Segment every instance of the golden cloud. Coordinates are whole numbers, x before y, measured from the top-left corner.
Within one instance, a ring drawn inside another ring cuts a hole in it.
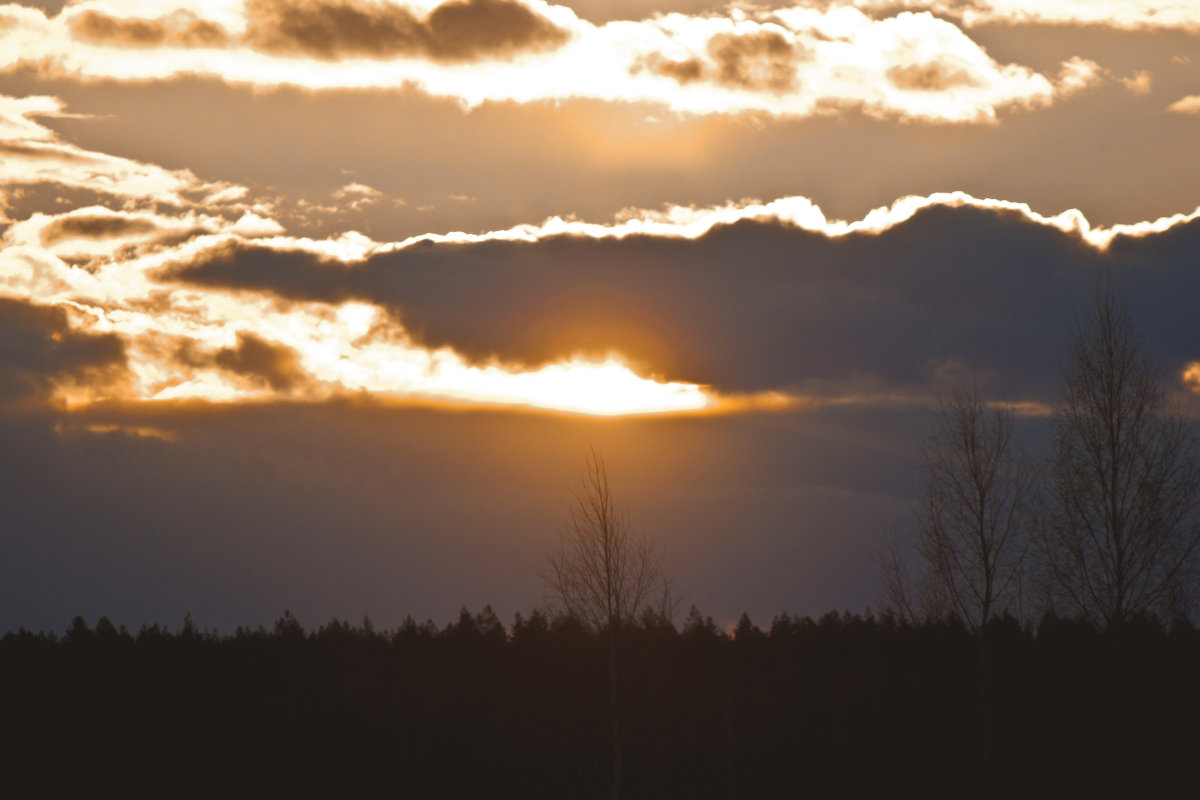
[[[200,203],[223,202],[240,199],[246,190],[226,183],[212,183],[201,181],[189,170],[168,170],[161,167],[85,149],[61,140],[55,132],[35,120],[39,118],[54,118],[63,114],[63,104],[56,98],[44,96],[14,97],[0,95],[0,164],[0,183],[10,185],[50,183],[79,188],[122,197],[167,203],[178,206],[194,206]]]
[[[41,240],[43,244],[52,245],[67,239],[101,239],[154,233],[158,231],[158,227],[152,220],[143,218],[133,218],[113,213],[106,214],[86,214],[58,217],[41,229]]]
[[[937,92],[961,86],[974,86],[974,80],[967,71],[957,66],[934,61],[922,65],[914,64],[891,67],[887,73],[889,79],[899,88],[918,91],[930,91]]]
[[[435,5],[354,0],[253,0],[247,4],[163,2],[163,14],[146,19],[133,13],[142,5],[114,0],[86,0],[51,18],[24,8],[0,34],[5,41],[0,70],[32,66],[51,76],[138,81],[163,80],[182,75],[202,75],[253,86],[293,85],[311,89],[414,87],[430,95],[455,99],[466,107],[491,101],[527,103],[582,98],[625,103],[653,103],[687,114],[763,113],[791,117],[838,113],[857,108],[875,116],[950,122],[989,122],[1004,108],[1042,108],[1099,76],[1075,71],[1056,81],[1022,65],[997,63],[955,23],[923,11],[876,18],[844,4],[696,16],[671,14],[648,20],[595,25],[579,18],[569,9],[537,0],[452,0]]]
[[[452,62],[508,57],[521,52],[535,52],[561,46],[570,34],[515,0],[452,0],[436,7],[423,19],[403,5],[352,0],[249,0],[246,5],[247,25],[244,41],[252,48],[274,54],[322,59],[419,57]]]
[[[1184,97],[1168,106],[1167,111],[1182,114],[1200,114],[1200,95],[1192,95]]]
[[[1188,364],[1185,368],[1182,374],[1182,382],[1193,392],[1200,393],[1200,361],[1195,361]]]
[[[852,6],[871,13],[893,14],[899,9],[928,11],[956,19],[969,26],[997,23],[1024,24],[1057,24],[1100,25],[1122,29],[1157,28],[1178,28],[1188,30],[1200,28],[1200,7],[1193,3],[1176,0],[838,0],[834,5]]]
[[[168,16],[156,19],[118,18],[93,9],[69,17],[67,24],[72,34],[77,38],[92,44],[131,47],[159,47],[164,46],[217,48],[229,44],[229,36],[221,26],[209,21],[200,19],[190,12],[180,10]]]

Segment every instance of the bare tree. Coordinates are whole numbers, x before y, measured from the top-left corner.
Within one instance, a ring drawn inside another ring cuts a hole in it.
[[[664,572],[662,554],[650,541],[631,532],[627,515],[614,498],[603,457],[592,448],[588,454],[582,476],[573,490],[568,524],[560,537],[557,549],[546,553],[547,568],[543,574],[551,604],[606,638],[609,664],[609,701],[612,759],[609,781],[611,798],[619,798],[623,755],[620,720],[620,645],[622,627],[635,622],[641,611],[648,609],[670,616],[670,583]]]
[[[942,397],[933,429],[922,442],[923,484],[916,511],[917,533],[916,548],[926,567],[920,583],[922,605],[926,610],[957,617],[979,637],[995,615],[1014,608],[1018,598],[1024,556],[1027,548],[1027,510],[1031,487],[1031,473],[1015,449],[1012,414],[1002,406],[986,403],[973,382],[969,387],[960,383]]]
[[[545,575],[551,603],[595,631],[615,630],[636,619],[642,610],[661,601],[668,587],[661,554],[648,539],[635,536],[631,531],[627,514],[614,499],[603,457],[592,449],[588,454],[582,476],[572,491],[568,525],[560,537],[557,550],[547,553],[548,568]]]
[[[1184,417],[1168,409],[1156,370],[1142,352],[1125,308],[1107,285],[1099,290],[1089,319],[1078,331],[1069,354],[1064,396],[1054,418],[1054,442],[1046,518],[1042,528],[1042,547],[1055,598],[1101,627],[1116,627],[1141,614],[1165,617],[1187,613],[1193,594],[1200,528],[1196,515],[1200,486],[1195,439]]]

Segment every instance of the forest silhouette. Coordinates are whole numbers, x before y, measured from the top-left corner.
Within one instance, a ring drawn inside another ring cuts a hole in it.
[[[150,625],[133,634],[102,619],[93,628],[78,617],[63,636],[16,631],[0,640],[10,770],[55,776],[56,786],[117,784],[136,791],[268,791],[273,794],[394,787],[400,796],[581,798],[608,794],[609,720],[605,632],[588,630],[568,616],[518,615],[506,628],[489,607],[440,627],[410,619],[392,631],[335,620],[309,631],[287,612],[270,628],[242,629],[222,636],[186,622],[178,631]],[[621,722],[624,747],[622,794],[627,797],[751,797],[852,795],[903,786],[986,795],[1048,779],[1072,787],[1132,779],[1140,784],[1187,772],[1198,744],[1195,722],[1200,703],[1200,632],[1183,621],[1166,628],[1148,617],[1103,633],[1087,622],[1044,617],[1034,630],[1004,615],[989,627],[990,747],[981,747],[977,641],[954,620],[906,624],[893,617],[830,612],[817,620],[780,615],[762,629],[744,615],[729,633],[693,608],[681,628],[652,613],[622,628]]]

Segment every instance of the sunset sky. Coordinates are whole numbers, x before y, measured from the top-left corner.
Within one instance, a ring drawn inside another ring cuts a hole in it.
[[[202,628],[268,623],[288,608],[306,624],[370,615],[378,627],[492,605],[503,620],[541,604],[543,551],[557,540],[588,447],[601,451],[634,530],[661,543],[681,598],[725,625],[747,610],[754,620],[876,605],[878,541],[908,524],[919,475],[916,451],[939,391],[966,377],[1017,411],[1024,449],[1040,454],[1072,331],[1106,274],[1123,297],[1173,400],[1195,407],[1200,380],[1200,4],[1194,0],[808,0],[786,5],[670,0],[215,0],[85,0],[0,6],[0,629],[64,629],[72,616],[177,625],[188,611]]]

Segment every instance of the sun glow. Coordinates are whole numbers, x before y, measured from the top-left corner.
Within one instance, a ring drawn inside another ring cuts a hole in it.
[[[680,382],[664,382],[639,376],[617,358],[611,357],[600,363],[575,359],[567,362],[551,364],[534,371],[512,373],[498,368],[473,369],[469,368],[446,375],[456,387],[453,398],[492,404],[524,405],[570,413],[606,416],[677,413],[705,410],[714,402],[700,385]]]
[[[122,319],[114,328],[127,337],[133,399],[145,401],[199,400],[216,403],[285,400],[318,401],[345,394],[364,394],[377,399],[474,406],[515,406],[567,413],[609,416],[699,412],[713,407],[717,401],[700,385],[641,376],[615,355],[600,361],[576,358],[532,368],[496,364],[474,365],[449,348],[430,350],[415,343],[383,311],[369,304],[348,303],[332,308],[319,304],[292,307],[282,313],[248,297],[237,301],[225,297],[219,307],[201,311],[214,317],[212,326],[168,314]],[[192,356],[180,359],[177,348],[162,348],[161,339],[187,337],[194,343]]]
[[[1183,371],[1182,378],[1183,383],[1193,392],[1200,393],[1200,361],[1195,361],[1188,364]]]

